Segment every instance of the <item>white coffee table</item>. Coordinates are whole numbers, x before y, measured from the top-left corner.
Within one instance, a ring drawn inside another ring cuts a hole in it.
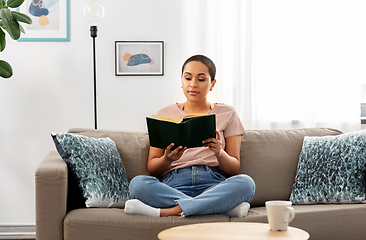
[[[188,240],[203,240],[201,239],[220,240],[226,239],[231,240],[241,239],[250,240],[265,239],[271,240],[278,239],[285,240],[289,239],[294,240],[307,240],[311,236],[306,231],[289,226],[287,231],[273,231],[269,229],[269,225],[265,223],[233,222],[219,222],[217,223],[210,223],[194,224],[175,227],[163,231],[158,234],[158,238],[161,240]]]

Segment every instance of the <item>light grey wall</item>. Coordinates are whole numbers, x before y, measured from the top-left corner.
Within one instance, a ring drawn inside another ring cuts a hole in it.
[[[17,42],[7,38],[7,46],[4,52],[0,53],[0,58],[10,62],[14,70],[14,76],[8,80],[0,80],[0,224],[26,224],[35,222],[34,177],[35,169],[48,152],[55,149],[49,132],[64,132],[73,127],[93,128],[93,101],[92,44],[88,22],[84,19],[82,10],[87,1],[83,0],[74,1],[70,0],[70,16],[71,38],[70,42]],[[185,57],[180,52],[180,1],[162,0],[135,0],[131,1],[121,0],[100,0],[106,11],[105,18],[99,23],[97,41],[98,111],[98,128],[137,131],[145,131],[145,117],[154,113],[161,107],[184,98],[180,88],[180,68]],[[115,41],[131,41],[139,41],[160,40],[165,42],[165,76],[141,77],[114,76],[115,58]]]

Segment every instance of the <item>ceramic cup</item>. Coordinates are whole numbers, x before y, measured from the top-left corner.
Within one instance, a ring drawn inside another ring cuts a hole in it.
[[[288,226],[289,225],[287,224],[293,220],[295,216],[295,212],[290,201],[266,201],[266,206],[267,216],[269,224],[271,230],[276,231],[283,231],[287,230]]]

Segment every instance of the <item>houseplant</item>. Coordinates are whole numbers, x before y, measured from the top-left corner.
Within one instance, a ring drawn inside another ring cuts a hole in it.
[[[32,22],[31,18],[25,14],[16,11],[12,11],[8,8],[18,8],[26,0],[0,0],[0,49],[1,53],[5,48],[6,44],[6,35],[4,29],[14,41],[20,38],[21,32],[25,33],[24,28],[18,23],[21,22],[28,24],[31,24]],[[11,65],[7,62],[3,60],[0,60],[0,77],[9,78],[13,75],[13,71]]]

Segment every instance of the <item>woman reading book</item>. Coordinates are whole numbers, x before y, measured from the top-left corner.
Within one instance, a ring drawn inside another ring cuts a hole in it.
[[[202,55],[195,55],[186,60],[182,68],[182,74],[181,78],[183,91],[187,99],[185,103],[174,104],[161,109],[157,114],[181,118],[184,114],[198,113],[216,114],[216,138],[210,138],[203,141],[203,147],[189,148],[182,146],[174,147],[173,142],[165,149],[150,147],[148,162],[148,171],[153,176],[137,176],[131,180],[130,185],[131,200],[127,200],[124,211],[128,214],[135,214],[151,216],[186,216],[223,213],[231,217],[241,217],[246,216],[250,206],[248,202],[253,198],[255,190],[255,183],[249,176],[242,174],[236,175],[240,167],[240,157],[241,137],[245,131],[234,108],[224,104],[213,104],[208,102],[207,95],[214,87],[216,83],[215,75],[216,71],[214,63],[208,58]],[[157,177],[162,177],[161,183]]]

